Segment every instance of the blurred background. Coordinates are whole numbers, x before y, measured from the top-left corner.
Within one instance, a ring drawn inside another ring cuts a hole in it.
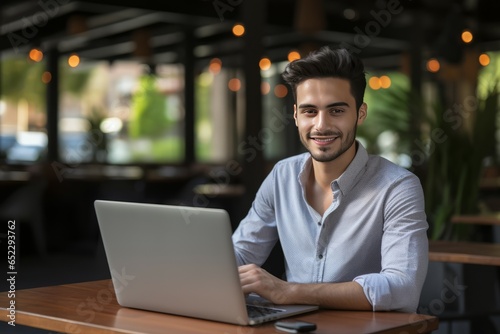
[[[294,126],[292,93],[279,76],[287,64],[324,45],[340,45],[359,55],[365,63],[368,83],[365,98],[369,108],[368,119],[358,130],[358,138],[372,154],[378,154],[416,173],[425,189],[430,239],[498,242],[496,226],[459,226],[449,223],[454,215],[495,213],[499,210],[498,171],[500,134],[498,130],[498,79],[500,75],[500,2],[491,0],[357,0],[193,0],[179,1],[83,0],[2,0],[0,9],[0,211],[3,240],[9,220],[16,220],[20,288],[72,282],[109,277],[93,207],[94,199],[106,199],[225,208],[236,226],[245,215],[262,180],[277,160],[303,151]],[[422,313],[450,316],[443,329],[467,332],[470,319],[459,318],[464,306],[457,301],[432,309],[441,288],[422,301]],[[464,269],[447,265],[440,269],[439,281],[460,276]],[[280,270],[279,260],[269,259],[269,268]],[[489,274],[496,290],[496,267]],[[496,331],[496,319],[490,316],[492,333]]]

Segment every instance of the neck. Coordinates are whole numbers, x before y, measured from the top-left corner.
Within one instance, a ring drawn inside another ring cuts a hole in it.
[[[311,181],[319,186],[324,189],[330,189],[330,185],[332,181],[340,177],[354,158],[356,151],[356,142],[354,142],[352,146],[343,154],[334,160],[327,162],[319,162],[313,159],[312,162]]]

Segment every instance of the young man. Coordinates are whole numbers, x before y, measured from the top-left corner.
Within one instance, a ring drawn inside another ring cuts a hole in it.
[[[366,80],[362,61],[347,50],[324,47],[305,58],[289,63],[282,76],[294,91],[294,117],[300,138],[308,152],[282,160],[276,164],[259,189],[251,209],[233,235],[237,260],[240,266],[240,280],[245,293],[254,292],[276,303],[288,304],[295,303],[319,305],[326,308],[360,310],[392,310],[408,312],[416,312],[428,264],[427,225],[422,188],[419,179],[409,171],[377,156],[368,155],[364,147],[355,140],[357,126],[363,123],[367,115],[367,106],[363,101]],[[266,259],[279,238],[283,250],[287,281],[275,277],[259,267]]]

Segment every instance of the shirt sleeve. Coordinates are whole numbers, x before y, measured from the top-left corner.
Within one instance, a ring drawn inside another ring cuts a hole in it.
[[[396,181],[387,194],[384,216],[384,228],[381,246],[382,268],[380,273],[366,274],[357,277],[353,280],[361,285],[367,298],[372,305],[374,311],[386,311],[390,310],[406,312],[415,312],[418,306],[421,291],[427,273],[428,261],[428,242],[427,233],[428,225],[425,212],[423,191],[419,179],[412,174],[404,176]]]
[[[272,250],[278,239],[274,205],[274,176],[275,170],[273,170],[263,182],[258,191],[250,209],[247,215],[240,223],[232,236],[236,258],[238,265],[248,264],[252,263],[261,266],[265,261]]]

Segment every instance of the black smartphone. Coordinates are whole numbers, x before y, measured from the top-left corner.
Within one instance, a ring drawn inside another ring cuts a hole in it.
[[[310,332],[316,330],[317,327],[315,323],[293,320],[284,320],[280,321],[276,321],[274,325],[276,329],[287,332],[292,333],[297,333]]]

